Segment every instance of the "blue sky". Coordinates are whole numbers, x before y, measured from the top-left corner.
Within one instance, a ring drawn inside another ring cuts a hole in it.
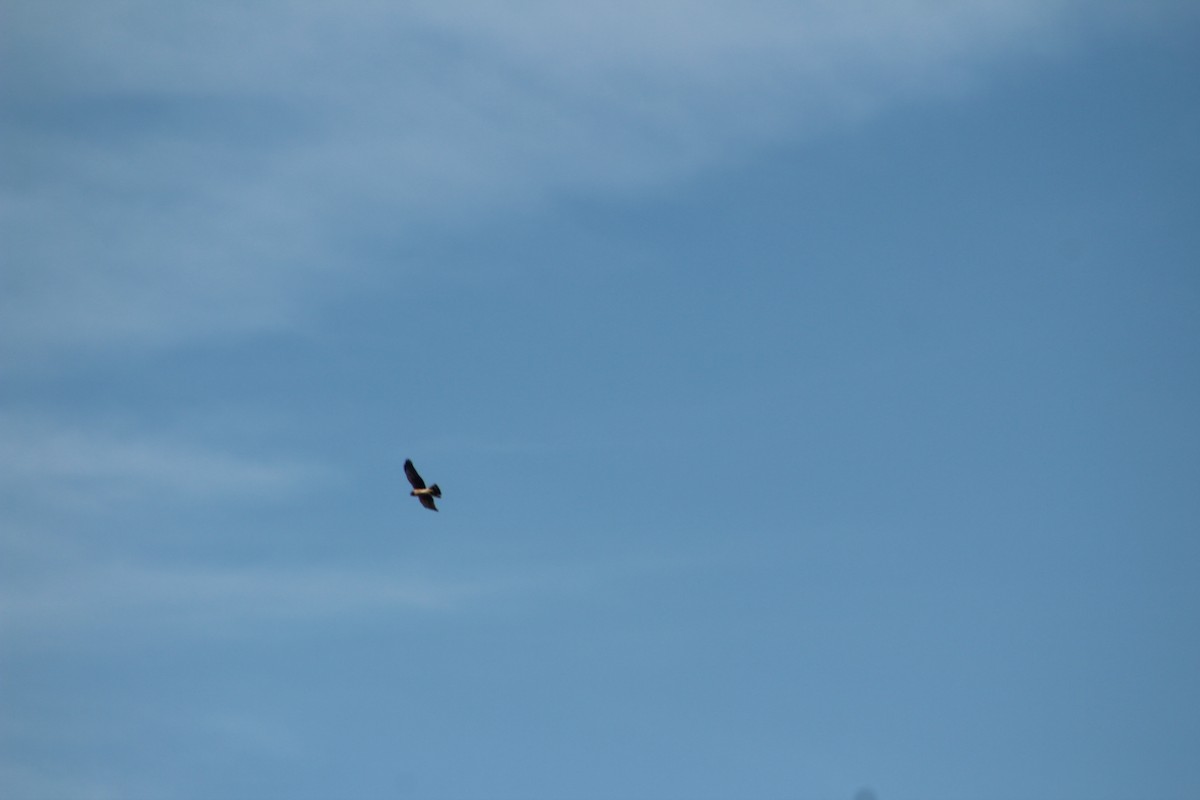
[[[1200,540],[1200,189],[1199,14],[1186,2],[914,0],[903,2],[608,2],[601,11],[563,3],[17,2],[6,4],[0,56],[0,795],[31,800],[267,798],[876,798],[880,800],[1193,798],[1200,792]],[[407,496],[405,456],[446,492],[436,516]]]

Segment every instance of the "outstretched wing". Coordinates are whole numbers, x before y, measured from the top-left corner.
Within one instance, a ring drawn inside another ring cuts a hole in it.
[[[434,511],[438,511],[434,499],[431,495],[423,494],[418,496],[421,504],[426,508]]]
[[[426,484],[416,470],[411,460],[404,461],[404,471],[408,480],[414,489],[422,489],[426,488]]]

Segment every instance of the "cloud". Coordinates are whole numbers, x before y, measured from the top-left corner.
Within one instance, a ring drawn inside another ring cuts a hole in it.
[[[315,463],[299,460],[242,455],[149,434],[124,434],[94,431],[56,425],[41,419],[0,413],[0,450],[6,455],[0,462],[0,489],[53,499],[57,503],[119,497],[182,499],[227,496],[278,497],[315,485],[330,478],[327,468]]]
[[[612,584],[685,567],[674,561],[650,558],[598,564],[510,564],[485,572],[465,572],[457,566],[452,573],[429,564],[381,563],[342,566],[244,565],[194,566],[164,563],[117,561],[101,563],[75,559],[50,568],[8,577],[0,587],[0,632],[11,649],[76,647],[91,636],[109,637],[122,633],[155,633],[155,641],[167,632],[187,638],[240,638],[297,624],[306,628],[315,623],[347,622],[384,613],[390,617],[460,614],[495,608],[500,600],[606,595]]]
[[[542,561],[489,564],[486,568],[384,559],[367,564],[229,564],[199,565],[128,559],[99,561],[72,554],[7,577],[0,585],[0,634],[11,649],[72,648],[94,637],[108,638],[125,633],[181,636],[185,638],[242,638],[295,625],[306,631],[314,624],[347,624],[386,615],[389,620],[496,612],[510,602],[522,606],[552,597],[558,609],[566,600],[610,602],[614,586],[662,579],[665,574],[711,569],[711,558],[622,555],[619,560],[591,559],[583,563]]]
[[[382,570],[314,568],[189,567],[157,564],[111,563],[103,565],[83,565],[8,582],[0,592],[0,628],[10,640],[22,635],[46,642],[58,641],[56,634],[70,633],[60,641],[75,641],[80,632],[157,631],[167,628],[188,636],[198,635],[239,637],[267,625],[294,622],[310,623],[384,610],[434,612],[451,610],[486,590],[485,586],[468,581],[436,580]]]
[[[288,327],[320,296],[342,290],[348,272],[382,268],[364,241],[412,242],[431,226],[468,226],[520,209],[536,209],[563,193],[634,192],[742,158],[767,143],[804,136],[912,97],[961,85],[996,59],[1017,58],[1054,45],[1077,20],[1121,3],[1081,3],[1070,0],[820,0],[808,3],[659,0],[649,3],[624,0],[589,7],[539,0],[496,5],[462,2],[298,2],[162,4],[138,0],[100,4],[78,1],[51,4],[23,3],[9,10],[0,98],[6,111],[2,134],[10,164],[0,179],[0,229],[6,265],[0,295],[0,359],[16,365],[67,348],[162,347],[193,339]]]
[[[162,798],[167,800],[178,795],[155,787],[155,792],[146,792],[144,785],[134,789],[128,779],[116,782],[73,776],[74,769],[33,767],[16,759],[0,759],[0,790],[8,797],[18,797],[27,800],[61,800],[66,797],[75,800],[114,800],[138,796]]]

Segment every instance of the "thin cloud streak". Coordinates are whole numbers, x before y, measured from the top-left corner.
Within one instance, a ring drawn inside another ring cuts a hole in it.
[[[4,789],[6,796],[23,798],[27,800],[62,800],[67,797],[76,800],[119,800],[131,797],[152,797],[168,800],[179,796],[173,791],[163,791],[157,786],[153,792],[145,792],[145,786],[133,787],[128,780],[116,782],[72,776],[72,770],[36,768],[18,760],[2,759],[0,763],[0,789]]]
[[[165,6],[133,0],[116,4],[22,4],[12,13],[1,99],[13,112],[2,133],[14,163],[1,184],[0,217],[8,265],[0,307],[0,360],[18,365],[67,348],[164,347],[198,338],[286,328],[318,297],[340,289],[334,270],[372,269],[370,256],[348,257],[339,243],[378,236],[410,240],[430,225],[462,226],[544,204],[561,192],[637,192],[742,157],[768,142],[793,139],[932,91],[960,86],[994,61],[1055,49],[1073,22],[1121,5],[1055,0],[762,3],[619,2],[591,10],[532,0],[498,9],[471,3],[283,3]]]
[[[9,582],[0,593],[0,627],[8,637],[35,636],[39,641],[70,630],[76,635],[53,640],[78,644],[78,633],[166,627],[186,635],[241,636],[264,625],[321,620],[392,609],[427,613],[453,610],[487,590],[486,586],[466,581],[437,581],[413,576],[405,577],[381,571],[325,569],[198,568],[118,563],[97,567],[78,567],[21,583]]]
[[[160,440],[149,434],[123,435],[56,426],[43,420],[0,414],[0,448],[6,455],[0,463],[0,486],[63,500],[67,498],[108,497],[116,496],[189,498],[235,495],[277,497],[329,481],[331,473],[326,467],[308,461],[243,456],[175,440]]]
[[[0,631],[11,646],[46,648],[79,646],[83,634],[106,636],[126,630],[167,630],[184,637],[238,638],[261,632],[263,628],[371,618],[379,613],[411,615],[415,617],[458,615],[497,610],[500,601],[536,602],[545,596],[583,598],[606,595],[614,584],[660,577],[665,573],[712,568],[708,559],[646,556],[611,562],[506,564],[491,570],[449,573],[430,564],[392,563],[350,566],[225,566],[193,567],[159,563],[111,562],[100,564],[79,561],[8,580],[0,589]]]

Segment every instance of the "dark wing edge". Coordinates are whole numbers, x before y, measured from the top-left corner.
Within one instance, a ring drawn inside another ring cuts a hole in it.
[[[411,485],[416,489],[422,489],[426,488],[426,484],[416,470],[411,460],[407,459],[404,463],[404,471],[407,478]]]
[[[426,508],[434,511],[438,511],[433,497],[429,495],[419,495],[419,502]]]

